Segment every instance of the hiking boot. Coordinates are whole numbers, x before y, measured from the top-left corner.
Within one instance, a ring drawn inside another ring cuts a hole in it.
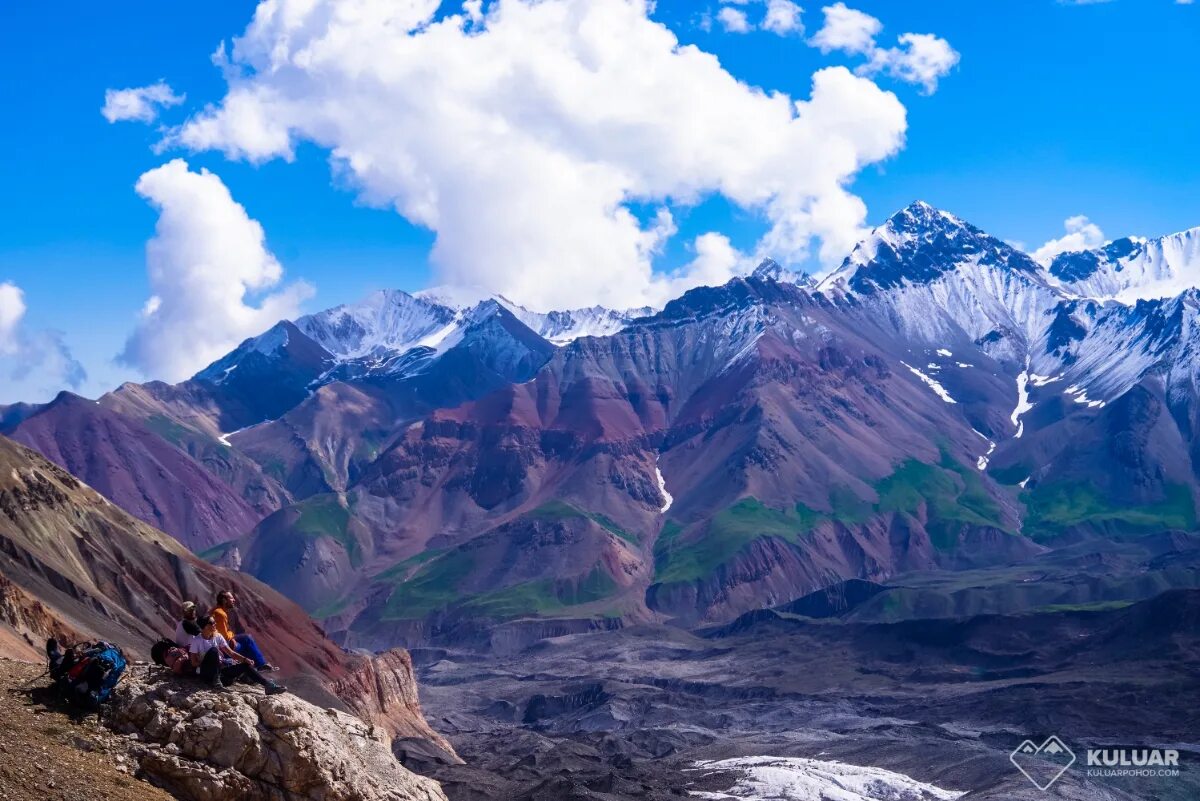
[[[287,687],[276,683],[272,683],[267,686],[265,691],[267,695],[275,695],[287,692]]]
[[[215,677],[210,686],[213,691],[223,691],[226,687],[223,681],[220,676]]]

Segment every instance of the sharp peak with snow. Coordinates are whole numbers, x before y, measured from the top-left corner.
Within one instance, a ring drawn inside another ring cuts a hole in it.
[[[1032,258],[1003,241],[953,214],[939,209],[923,201],[915,201],[892,215],[857,244],[839,267],[820,282],[817,288],[837,294],[847,292],[867,294],[915,284],[927,284],[966,265],[974,265],[1024,276],[1038,283],[1045,283],[1044,270]]]
[[[763,259],[750,275],[755,278],[772,280],[783,283],[791,283],[807,289],[816,288],[817,282],[811,275],[804,271],[795,271],[782,266],[772,258],[767,257]]]
[[[1093,249],[1060,253],[1048,264],[1048,272],[1069,292],[1102,301],[1113,300],[1126,304],[1143,300],[1172,297],[1188,289],[1200,286],[1200,226],[1155,238],[1125,237],[1113,240]]]

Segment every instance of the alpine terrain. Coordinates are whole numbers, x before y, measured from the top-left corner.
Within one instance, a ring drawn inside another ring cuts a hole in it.
[[[831,273],[815,278],[766,260],[750,275],[688,291],[659,308],[534,311],[476,288],[375,292],[360,302],[277,323],[180,384],[126,384],[92,402],[66,393],[44,406],[21,404],[0,410],[0,432],[46,457],[7,445],[16,485],[0,501],[22,534],[6,537],[4,572],[24,610],[6,620],[11,637],[60,627],[127,634],[135,623],[165,624],[164,610],[187,589],[235,580],[286,624],[291,649],[319,686],[390,726],[405,765],[438,777],[451,799],[668,798],[682,786],[707,798],[823,797],[834,788],[855,799],[882,785],[897,798],[1041,798],[1006,758],[1022,738],[1056,733],[1080,747],[1136,737],[1199,755],[1194,717],[1136,699],[1173,697],[1172,709],[1194,709],[1200,546],[1200,228],[1156,239],[1128,238],[1042,262],[954,215],[917,201],[874,230]],[[427,706],[468,762],[461,766],[421,719],[395,723],[387,700],[351,694],[397,645],[412,649]],[[69,559],[20,518],[32,503],[86,510]],[[1064,798],[1135,799],[1148,785],[1092,778],[1074,770],[1056,788]],[[1153,798],[1192,798],[1200,783],[1194,767],[1154,785]],[[138,565],[138,593],[111,578]]]

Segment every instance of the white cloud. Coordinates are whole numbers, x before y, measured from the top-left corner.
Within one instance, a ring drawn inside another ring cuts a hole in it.
[[[50,330],[26,331],[22,325],[27,309],[23,291],[13,282],[0,282],[0,370],[8,379],[0,390],[0,403],[22,400],[38,402],[48,400],[65,387],[78,388],[86,379],[86,371],[72,355],[59,332]]]
[[[865,13],[848,7],[842,1],[823,8],[824,25],[810,40],[810,44],[827,53],[838,50],[853,54],[868,54],[875,49],[875,37],[882,31],[883,26],[880,20]]]
[[[898,36],[898,47],[884,48],[877,45],[876,38],[884,27],[878,19],[840,3],[823,8],[825,24],[808,42],[825,53],[839,50],[849,54],[866,56],[867,61],[855,71],[861,75],[886,74],[898,80],[921,85],[925,93],[929,94],[936,90],[939,79],[949,73],[959,62],[960,56],[945,39],[932,34],[905,33]]]
[[[109,89],[105,91],[105,103],[101,110],[102,115],[111,123],[119,121],[138,121],[148,123],[156,119],[160,109],[179,105],[186,99],[186,95],[176,95],[169,85],[160,81],[149,86],[117,90]]]
[[[767,7],[764,19],[761,25],[763,29],[780,35],[803,35],[804,27],[801,18],[803,10],[799,5],[789,0],[767,0]]]
[[[722,26],[727,32],[736,33],[745,33],[750,31],[751,27],[748,21],[747,14],[741,10],[730,6],[724,6],[718,12],[717,17]]]
[[[839,262],[864,227],[866,207],[845,189],[861,169],[895,154],[903,145],[907,114],[895,95],[839,66],[813,74],[810,98],[797,99],[747,86],[725,71],[715,56],[679,42],[668,28],[649,19],[645,0],[500,0],[489,5],[480,23],[459,15],[434,19],[438,2],[267,0],[231,51],[227,95],[170,134],[169,143],[255,161],[290,157],[301,140],[329,149],[337,173],[368,204],[392,207],[409,220],[437,232],[432,259],[440,283],[481,285],[535,308],[656,303],[666,299],[670,280],[652,271],[652,260],[666,233],[660,224],[642,225],[628,208],[692,204],[715,193],[766,218],[771,230],[762,243],[782,263],[806,260],[814,235],[829,263]]]
[[[11,282],[0,283],[0,354],[14,354],[18,348],[17,334],[19,325],[26,312],[26,308],[22,290]]]
[[[899,47],[885,49],[877,48],[870,54],[870,61],[857,70],[862,74],[886,73],[897,79],[921,85],[926,94],[930,94],[936,90],[939,79],[950,72],[961,58],[946,40],[931,34],[906,33],[898,37]]]
[[[1064,220],[1065,236],[1048,241],[1031,254],[1036,261],[1047,265],[1060,253],[1092,249],[1102,246],[1106,240],[1102,230],[1083,215],[1077,215]]]
[[[282,319],[296,316],[312,288],[301,282],[268,293],[281,283],[284,269],[266,247],[263,229],[232,196],[218,176],[206,170],[192,172],[186,162],[179,158],[141,175],[135,190],[160,212],[154,235],[145,246],[151,294],[119,360],[153,377],[175,382],[187,377],[229,351],[243,339],[260,333]]]

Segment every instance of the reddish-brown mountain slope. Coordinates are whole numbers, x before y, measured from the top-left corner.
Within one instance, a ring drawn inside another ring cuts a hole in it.
[[[222,481],[177,446],[137,421],[72,394],[64,393],[41,410],[18,424],[8,436],[34,449],[72,473],[130,514],[174,537],[197,552],[248,532],[263,516]]]

